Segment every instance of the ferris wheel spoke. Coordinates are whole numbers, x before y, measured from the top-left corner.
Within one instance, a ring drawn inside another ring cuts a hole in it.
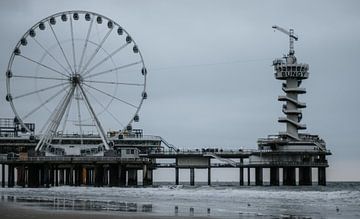
[[[30,116],[34,113],[36,112],[42,107],[53,99],[59,95],[66,89],[71,85],[69,85],[67,86],[65,87],[67,88],[59,90],[58,92],[51,96],[39,105],[36,107],[23,117],[23,121],[24,120]]]
[[[67,81],[70,79],[60,78],[47,77],[35,76],[19,75],[14,75],[11,77],[25,78],[34,79],[49,80],[58,80],[63,81]]]
[[[106,107],[95,97],[96,96],[92,94],[88,89],[84,88],[91,97],[103,108],[103,110],[107,112],[117,123],[123,127],[126,127],[110,112],[112,111],[109,111],[108,107]]]
[[[57,105],[49,117],[44,125],[40,131],[40,133],[43,133],[44,129],[54,120],[54,118],[59,111],[58,109],[63,106],[65,105],[63,103],[66,97],[66,95],[67,97],[70,91],[71,93],[71,89],[70,88],[67,92],[66,90],[66,94]]]
[[[97,47],[96,49],[90,57],[86,64],[85,65],[79,73],[81,74],[86,71],[88,66],[98,53],[98,52],[107,39],[111,32],[112,32],[113,28],[111,28],[106,34],[103,38],[101,42]]]
[[[66,75],[59,71],[49,66],[43,64],[28,57],[20,54],[19,56],[25,59],[41,66],[52,71],[57,73],[66,77],[70,77],[67,75]]]
[[[104,81],[88,80],[83,80],[83,82],[93,83],[108,84],[121,85],[136,86],[144,86],[144,84],[138,83],[130,83],[118,82]]]
[[[84,79],[97,76],[109,73],[122,69],[126,68],[142,63],[142,61],[138,61],[128,64],[116,67],[116,68],[109,69],[104,71],[95,73],[93,74],[87,75],[87,76],[82,79]]]
[[[72,69],[72,68],[68,60],[67,56],[66,56],[62,46],[61,47],[60,41],[59,41],[57,36],[51,24],[50,23],[49,21],[49,25],[53,34],[53,36],[54,36],[61,51],[70,70],[73,72],[74,72]]]
[[[16,99],[28,96],[35,94],[36,94],[46,91],[59,87],[68,83],[69,82],[64,82],[66,83],[62,83],[54,85],[47,87],[34,91],[19,95],[12,98],[13,99],[15,100]]]
[[[78,121],[80,136],[81,146],[83,143],[83,136],[82,125],[81,120],[80,105],[80,98],[79,89],[77,85],[76,90],[76,94],[75,98],[77,103],[77,113]]]
[[[109,55],[96,64],[84,73],[83,76],[87,75],[88,74],[96,68],[105,62],[117,53],[129,45],[129,43],[126,43],[124,44],[120,47],[114,51]]]
[[[90,34],[92,29],[94,18],[93,16],[91,19],[87,33],[85,42],[83,48],[81,56],[79,65],[77,71],[77,72],[81,72],[80,71],[83,61],[84,57],[87,47],[89,40]]]
[[[50,144],[53,138],[56,134],[56,132],[64,115],[66,110],[73,95],[74,91],[74,86],[72,86],[66,93],[66,94],[59,103],[55,109],[50,117],[51,118],[48,126],[47,129],[40,139],[35,149],[36,150],[41,150],[44,145]]]
[[[106,149],[108,150],[110,149],[108,143],[107,137],[102,126],[97,117],[95,113],[95,112],[92,107],[84,90],[80,84],[78,86],[83,97],[86,105],[90,114],[90,115],[95,123],[95,124],[97,128],[101,138]]]
[[[117,97],[106,92],[100,90],[94,87],[84,83],[82,83],[86,86],[103,94],[119,101],[136,109],[138,108],[137,106],[121,99]]]
[[[59,140],[59,144],[61,144],[63,137],[64,133],[67,123],[69,115],[69,114],[73,100],[73,98],[70,102],[66,112],[64,122],[62,128],[61,135]]]
[[[76,72],[76,58],[75,49],[74,36],[73,23],[72,16],[70,16],[70,23],[71,35],[72,45],[73,61],[74,72]]]
[[[42,44],[35,38],[32,38],[39,46],[40,47],[44,50],[46,54],[50,56],[62,69],[70,75],[72,74],[56,59]]]

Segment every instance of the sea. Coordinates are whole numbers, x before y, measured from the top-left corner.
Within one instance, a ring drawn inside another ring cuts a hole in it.
[[[107,214],[121,214],[125,212],[129,214],[139,214],[153,216],[177,216],[186,217],[233,218],[360,218],[360,182],[328,182],[328,186],[280,186],[276,187],[270,186],[239,186],[235,183],[217,183],[211,186],[200,185],[196,186],[175,186],[168,183],[159,183],[151,187],[74,187],[66,186],[46,188],[0,188],[1,202],[10,202],[24,207],[50,211],[56,211],[101,212]]]

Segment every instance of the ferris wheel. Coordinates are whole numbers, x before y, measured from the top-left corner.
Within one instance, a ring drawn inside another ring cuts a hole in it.
[[[119,133],[131,128],[131,123],[139,121],[139,111],[147,94],[145,90],[147,72],[144,61],[138,46],[126,30],[117,23],[106,17],[96,13],[84,11],[67,11],[52,15],[36,23],[22,36],[11,55],[6,74],[6,80],[7,92],[6,99],[10,104],[16,119],[29,133],[36,134],[25,125],[27,121],[35,122],[40,129],[38,133],[40,137],[36,150],[40,150],[51,145],[54,138],[64,138],[69,135],[79,136],[82,145],[84,136],[99,136],[105,148],[109,150],[111,140],[107,135],[107,131],[112,130]]]

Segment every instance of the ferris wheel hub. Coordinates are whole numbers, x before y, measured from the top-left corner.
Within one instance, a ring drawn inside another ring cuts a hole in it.
[[[73,75],[71,78],[70,76],[70,80],[74,86],[77,85],[81,84],[81,83],[83,80],[82,76],[80,74],[77,74]]]

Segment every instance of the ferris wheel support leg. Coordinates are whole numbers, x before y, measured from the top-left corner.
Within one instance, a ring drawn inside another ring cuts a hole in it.
[[[62,102],[61,100],[54,111],[54,113],[49,117],[52,118],[50,123],[44,134],[42,136],[35,149],[35,151],[37,151],[41,150],[44,145],[45,144],[49,144],[57,130],[69,104],[71,99],[73,96],[75,88],[73,85],[64,97]]]
[[[83,96],[85,101],[85,103],[93,120],[94,121],[99,133],[104,145],[106,150],[109,150],[110,148],[108,144],[108,141],[105,133],[104,130],[101,125],[92,107],[84,90],[82,86],[80,84],[78,85]]]

